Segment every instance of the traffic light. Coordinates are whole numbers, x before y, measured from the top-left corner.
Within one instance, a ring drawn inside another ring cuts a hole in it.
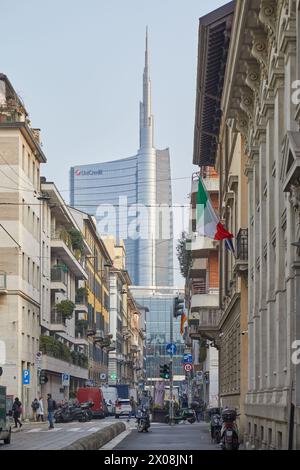
[[[46,384],[48,381],[48,376],[47,378],[46,373],[45,371],[41,371],[39,377],[39,381],[41,385]]]
[[[175,296],[174,307],[174,317],[176,318],[184,313],[184,299],[177,296],[176,298]]]
[[[169,379],[170,377],[170,366],[167,364],[163,364],[165,365],[160,365],[160,377],[164,379]]]

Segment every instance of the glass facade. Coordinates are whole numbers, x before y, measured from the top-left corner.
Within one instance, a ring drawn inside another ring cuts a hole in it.
[[[165,293],[158,289],[154,290],[139,289],[133,286],[132,291],[137,303],[149,309],[146,315],[146,367],[148,380],[160,378],[160,366],[170,362],[170,356],[165,349],[170,342],[170,313],[173,308],[174,298],[178,292]],[[185,346],[180,331],[180,319],[173,318],[173,341],[176,345],[176,353],[173,357],[173,375],[180,376],[184,379],[184,374],[182,362]],[[168,289],[169,292],[172,290]]]

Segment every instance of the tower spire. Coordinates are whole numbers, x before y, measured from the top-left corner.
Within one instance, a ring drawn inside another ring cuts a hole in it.
[[[149,65],[149,59],[148,36],[148,25],[146,28],[145,51],[145,60],[143,78],[143,100],[140,104],[140,148],[153,148],[153,118],[151,112],[151,85]]]

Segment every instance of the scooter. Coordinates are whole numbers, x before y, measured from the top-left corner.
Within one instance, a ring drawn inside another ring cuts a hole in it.
[[[190,423],[191,424],[195,423],[196,419],[195,411],[192,409],[181,409],[176,413],[174,414],[173,419],[174,423],[177,424],[181,422],[182,421],[186,421]],[[165,418],[165,423],[168,424],[169,424],[170,420],[170,416],[168,414]]]
[[[71,405],[67,403],[67,404],[62,405],[59,409],[55,411],[54,416],[56,424],[57,423],[64,423],[73,421],[77,420],[80,422],[85,422],[90,420],[89,416],[86,410],[81,408],[81,406],[75,405]]]
[[[150,421],[148,409],[143,406],[142,407],[138,409],[136,414],[137,424],[137,428],[138,432],[148,432],[148,430],[150,426]]]
[[[221,440],[222,450],[238,450],[239,446],[239,440],[238,429],[236,423],[237,414],[236,410],[227,409],[222,412],[222,419]]]
[[[220,414],[216,413],[211,415],[210,426],[211,436],[212,440],[218,444],[220,443],[221,439],[221,431],[222,427],[221,418]]]

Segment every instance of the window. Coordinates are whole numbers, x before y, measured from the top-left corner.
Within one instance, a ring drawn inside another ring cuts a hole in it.
[[[28,152],[28,169],[27,173],[29,180],[30,178],[30,172],[31,168],[30,167],[31,163],[30,159],[30,155]]]
[[[23,144],[22,149],[22,168],[24,172],[25,169],[25,147]]]
[[[33,186],[35,186],[35,163],[33,160],[32,165],[32,178]]]

